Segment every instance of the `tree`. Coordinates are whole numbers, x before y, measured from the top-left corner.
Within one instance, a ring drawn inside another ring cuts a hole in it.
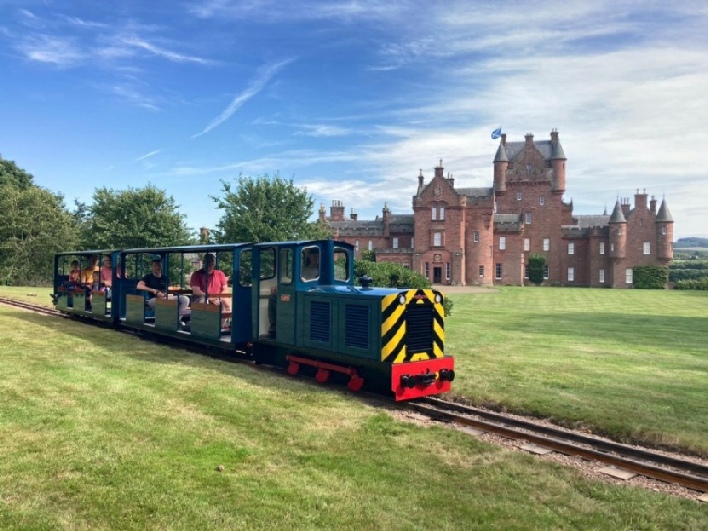
[[[34,179],[33,175],[18,167],[15,162],[5,160],[0,157],[0,186],[8,184],[13,185],[22,190],[24,190],[34,185],[33,180]]]
[[[267,175],[256,178],[240,176],[234,189],[228,181],[222,181],[222,197],[211,196],[223,213],[217,225],[217,233],[214,237],[220,242],[244,242],[285,241],[327,238],[331,233],[316,222],[308,221],[313,213],[313,199],[306,191],[296,186],[291,178],[288,182],[277,174],[272,178]]]
[[[544,280],[544,270],[546,263],[546,259],[544,255],[538,254],[532,254],[529,258],[529,277],[530,281],[538,285],[542,284]]]
[[[149,185],[144,188],[118,191],[102,188],[95,190],[93,197],[93,202],[88,209],[87,233],[82,244],[84,249],[154,247],[188,245],[196,242],[195,237],[186,224],[184,215],[178,212],[173,198],[154,186]],[[82,214],[78,203],[76,216]]]
[[[62,196],[37,186],[5,182],[0,187],[0,263],[0,284],[29,284],[51,282],[53,271],[53,258],[55,253],[75,248],[77,237],[72,221],[72,216],[65,208]]]

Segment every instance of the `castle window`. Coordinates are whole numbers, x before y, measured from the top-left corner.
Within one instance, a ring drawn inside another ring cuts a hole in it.
[[[574,267],[568,267],[568,280],[569,282],[573,282],[574,280]]]
[[[428,278],[429,278],[429,264],[427,261],[425,264],[425,277]]]
[[[574,255],[574,242],[569,242],[568,245],[568,254],[570,255]]]
[[[442,242],[442,233],[440,232],[434,232],[433,235],[433,246],[439,247],[443,245]]]
[[[632,284],[633,282],[633,269],[629,268],[627,269],[626,270],[626,283],[628,284]]]
[[[503,272],[501,263],[497,263],[495,267],[495,278],[498,280],[502,279],[502,272]]]
[[[393,237],[393,241],[392,245],[394,249],[397,249],[399,246],[399,241],[398,237]]]
[[[524,251],[529,251],[530,249],[530,240],[529,238],[525,238],[524,241]]]
[[[599,272],[599,282],[600,284],[604,284],[605,282],[605,271],[604,269],[600,269]]]
[[[548,279],[549,277],[549,267],[546,263],[546,265],[544,265],[543,277],[544,279]]]
[[[643,254],[646,255],[650,255],[651,253],[651,246],[649,241],[643,243]]]
[[[517,201],[521,201],[523,199],[523,195],[522,192],[517,192]]]
[[[529,265],[525,265],[524,268],[524,278],[527,279],[529,278],[529,272],[530,268]]]
[[[543,251],[549,251],[550,249],[550,239],[548,238],[544,238],[543,241]]]
[[[476,243],[480,242],[479,241],[479,231],[474,231],[473,234],[473,241]]]
[[[539,204],[540,206],[544,206],[545,204],[545,196],[541,195],[539,198]]]
[[[450,263],[446,263],[446,279],[449,281],[451,277],[451,265]]]
[[[432,220],[436,221],[437,220],[441,221],[445,219],[445,207],[443,203],[433,203],[431,206],[432,216]]]
[[[409,269],[410,269],[410,264],[409,262],[405,262],[402,264],[404,268]]]
[[[502,236],[499,239],[499,249],[501,250],[505,250],[506,248],[506,237]]]
[[[666,236],[667,232],[666,226],[662,226],[661,229],[661,234]]]
[[[599,245],[599,253],[600,255],[604,255],[605,253],[605,244],[604,242],[600,242]]]
[[[432,220],[435,221],[438,219],[438,215],[437,206],[436,204],[432,204],[431,208],[432,214]]]
[[[414,237],[411,237],[411,241],[410,246],[411,248],[415,248],[415,242]]]
[[[531,224],[532,220],[532,215],[530,212],[526,212],[528,213],[525,213],[525,224]]]
[[[360,248],[360,244],[359,240],[356,240],[355,243],[355,249],[357,252]]]
[[[482,278],[484,277],[484,265],[480,265],[479,268],[479,277]]]
[[[439,218],[440,220],[444,220],[445,218],[445,206],[442,204],[440,204],[439,209]]]
[[[368,242],[368,249],[369,251],[373,250],[373,242],[374,241],[370,240]]]
[[[610,252],[613,253],[615,249],[614,248],[614,243],[611,243],[610,246]]]

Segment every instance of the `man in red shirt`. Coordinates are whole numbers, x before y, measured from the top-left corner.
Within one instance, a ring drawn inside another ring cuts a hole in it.
[[[220,304],[222,312],[231,312],[231,295],[228,291],[227,279],[223,272],[215,268],[215,258],[214,254],[207,254],[205,257],[203,267],[192,274],[190,278],[190,285],[194,297],[193,302],[206,302],[216,304]],[[222,321],[222,326],[226,323]]]

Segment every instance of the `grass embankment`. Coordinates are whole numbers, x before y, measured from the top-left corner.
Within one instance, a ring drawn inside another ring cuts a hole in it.
[[[455,356],[458,377],[454,383],[454,392],[478,404],[493,403],[513,411],[554,418],[569,425],[586,427],[626,441],[640,441],[676,446],[708,456],[708,292],[547,288],[504,288],[498,292],[483,294],[454,294],[454,313],[446,322],[446,352]]]
[[[473,527],[523,528],[663,529],[667,528],[698,529],[705,523],[706,506],[640,490],[584,480],[573,471],[518,453],[501,450],[454,431],[441,428],[423,428],[399,422],[349,396],[296,379],[265,375],[247,366],[224,363],[139,340],[133,336],[0,306],[0,528],[233,529],[469,529]]]

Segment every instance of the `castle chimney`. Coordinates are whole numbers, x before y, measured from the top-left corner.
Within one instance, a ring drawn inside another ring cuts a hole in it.
[[[438,177],[442,178],[444,177],[443,166],[443,162],[441,158],[439,164],[435,169],[435,178],[439,178]]]
[[[635,208],[638,209],[646,209],[647,207],[647,198],[646,189],[643,194],[642,192],[640,195],[638,188],[637,192],[634,199],[635,203]]]
[[[525,147],[533,147],[533,143],[534,135],[531,133],[527,133],[525,136]]]
[[[501,144],[505,146],[506,144],[506,133],[502,133],[501,138]]]
[[[358,217],[358,214],[355,212],[353,208],[352,207],[350,214],[350,219],[356,221],[357,221]]]
[[[448,173],[447,181],[448,181],[453,188],[454,188],[454,184],[455,180],[452,174],[450,173]]]
[[[326,221],[326,210],[324,204],[325,203],[321,203],[319,210],[319,221],[324,222]]]
[[[333,200],[332,205],[330,209],[330,221],[344,221],[345,217],[345,208],[342,202],[338,200]]]
[[[652,195],[650,202],[650,209],[651,213],[655,215],[656,213],[656,198],[653,196]]]

